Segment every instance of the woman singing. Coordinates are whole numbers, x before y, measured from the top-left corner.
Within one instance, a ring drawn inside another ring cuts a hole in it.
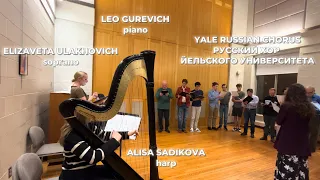
[[[315,113],[313,105],[309,102],[306,95],[306,91],[303,85],[299,84],[292,84],[288,89],[286,93],[285,101],[281,106],[279,113],[277,117],[276,123],[281,126],[280,130],[276,138],[276,141],[274,145],[278,152],[276,164],[275,175],[274,180],[285,180],[292,179],[307,180],[309,179],[308,156],[311,155],[308,138],[309,134],[309,128],[308,124],[310,119]]]

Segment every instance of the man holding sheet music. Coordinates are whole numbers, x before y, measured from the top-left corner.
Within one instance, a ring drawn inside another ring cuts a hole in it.
[[[238,84],[236,85],[237,91],[232,91],[232,101],[233,103],[232,114],[234,121],[234,126],[233,131],[236,131],[241,132],[240,124],[241,118],[243,113],[242,100],[245,96],[245,93],[241,90],[242,88],[242,84]]]
[[[213,82],[212,85],[212,89],[208,92],[209,104],[209,115],[207,124],[208,126],[208,130],[217,130],[216,124],[216,120],[218,116],[219,103],[219,99],[222,97],[219,93],[217,89],[219,84],[217,82]]]
[[[251,127],[251,138],[254,138],[255,128],[256,111],[259,100],[258,96],[254,95],[253,94],[253,89],[249,89],[248,88],[247,93],[248,96],[244,99],[242,101],[245,107],[244,114],[244,132],[240,135],[244,136],[247,135],[248,127],[248,123],[250,119]]]
[[[277,98],[277,96],[275,96],[276,91],[275,88],[270,88],[269,91],[269,95],[265,97],[262,103],[261,104],[263,107],[263,113],[265,125],[264,130],[264,134],[262,138],[259,139],[262,140],[267,140],[267,138],[270,132],[272,142],[275,142],[276,131],[275,130],[275,123],[279,110],[280,104]]]
[[[195,132],[193,131],[200,132],[201,132],[199,128],[198,127],[198,121],[200,116],[201,110],[201,106],[202,102],[201,101],[203,100],[204,96],[203,97],[203,92],[200,88],[201,85],[200,82],[196,82],[195,85],[195,89],[191,91],[190,96],[191,94],[192,108],[191,106],[192,112],[192,114],[190,128],[190,132]]]
[[[316,115],[312,118],[310,119],[309,126],[310,132],[309,141],[311,153],[316,151],[317,144],[317,140],[319,135],[320,119],[320,97],[319,95],[315,94],[315,89],[316,88],[308,86],[310,87],[306,87],[306,93],[309,100],[315,107],[316,111]]]
[[[163,81],[162,83],[162,87],[158,89],[155,96],[156,96],[157,100],[158,119],[159,132],[162,132],[163,130],[163,117],[165,120],[165,131],[169,133],[170,133],[169,127],[170,103],[170,99],[174,98],[173,97],[173,94],[171,88],[168,88],[167,81]]]
[[[187,133],[186,129],[186,120],[188,113],[188,109],[190,105],[190,89],[191,88],[187,87],[188,81],[187,79],[183,79],[182,82],[182,86],[178,87],[178,88],[175,95],[176,95],[178,108],[178,132],[180,133],[185,132],[183,133]]]
[[[222,85],[222,89],[223,91],[219,94],[221,95],[220,100],[220,112],[219,110],[220,116],[219,126],[218,128],[219,130],[222,126],[222,124],[224,124],[224,128],[226,131],[228,130],[227,127],[228,113],[229,103],[231,95],[231,93],[227,91],[226,83]]]

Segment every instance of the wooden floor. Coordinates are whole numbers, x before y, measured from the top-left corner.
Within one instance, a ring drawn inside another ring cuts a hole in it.
[[[215,131],[209,131],[203,128],[201,133],[178,133],[172,129],[170,134],[165,132],[157,133],[157,144],[159,149],[203,149],[207,156],[166,156],[168,157],[160,156],[157,158],[161,161],[174,161],[177,163],[176,167],[159,167],[160,178],[167,180],[201,179],[224,180],[269,180],[273,179],[277,151],[273,147],[273,143],[269,141],[263,141],[259,140],[262,135],[262,129],[257,128],[254,140],[249,136],[243,137],[237,132],[232,132],[230,125],[228,131],[223,130]],[[309,158],[310,180],[315,180],[320,178],[320,149]],[[48,167],[44,175],[44,179],[60,174],[61,166]],[[140,137],[140,141],[137,141],[134,148],[147,148],[148,139]],[[144,164],[139,169],[136,167],[140,172],[147,170],[142,168],[148,166],[149,161],[146,157],[142,157]],[[129,148],[134,149],[131,145],[126,144],[121,155],[125,157]],[[143,144],[147,147],[136,147]],[[136,157],[128,157],[132,159]],[[137,164],[131,164],[134,166]]]

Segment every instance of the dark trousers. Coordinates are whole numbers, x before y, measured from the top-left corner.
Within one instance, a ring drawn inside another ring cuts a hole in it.
[[[163,130],[163,117],[165,120],[165,129],[168,130],[169,126],[169,109],[158,109],[158,118],[159,130]]]
[[[319,115],[316,115],[316,116],[310,119],[309,126],[310,131],[309,140],[310,148],[311,152],[315,152],[316,150],[317,145],[317,141],[319,134],[320,120]]]
[[[255,130],[255,125],[256,113],[256,109],[247,109],[247,107],[244,111],[244,134],[247,134],[248,128],[248,123],[250,119],[251,127],[251,134],[254,134]]]
[[[188,113],[188,108],[186,104],[182,104],[181,106],[178,106],[178,129],[184,131],[185,131],[186,125],[186,120]]]
[[[222,125],[223,123],[225,127],[227,126],[228,116],[228,104],[220,104],[220,119],[219,124],[220,128]]]
[[[264,120],[265,124],[264,131],[264,135],[266,138],[269,134],[270,132],[271,138],[275,138],[276,134],[275,126],[276,116],[272,116],[264,115]]]

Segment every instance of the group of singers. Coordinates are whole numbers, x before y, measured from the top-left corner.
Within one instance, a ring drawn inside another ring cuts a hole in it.
[[[223,124],[225,130],[228,130],[227,125],[229,104],[230,100],[233,102],[232,113],[234,121],[234,126],[233,131],[241,132],[240,127],[240,121],[243,112],[244,118],[244,130],[240,135],[245,136],[248,132],[248,123],[250,120],[251,128],[251,138],[254,138],[256,113],[259,102],[264,108],[263,114],[265,123],[264,134],[261,140],[267,140],[268,135],[271,134],[271,140],[278,151],[274,176],[276,180],[283,179],[309,179],[308,157],[316,150],[317,139],[319,134],[320,118],[320,110],[316,108],[320,101],[320,96],[315,93],[315,88],[311,87],[305,87],[300,84],[291,84],[284,92],[285,96],[284,100],[280,102],[277,98],[275,89],[271,88],[268,95],[260,102],[258,96],[254,95],[252,89],[247,89],[247,97],[242,90],[242,84],[236,84],[237,91],[229,92],[226,85],[222,83],[222,92],[218,91],[218,82],[213,82],[212,87],[207,96],[210,108],[207,124],[209,130],[217,130],[221,129]],[[138,134],[138,130],[120,133],[116,132],[107,132],[97,127],[93,127],[95,133],[100,137],[108,141],[99,148],[95,149],[90,147],[88,142],[73,130],[67,122],[61,129],[61,134],[60,143],[64,148],[65,152],[64,155],[65,159],[62,166],[63,170],[60,176],[63,180],[82,178],[86,179],[105,178],[113,179],[113,173],[107,168],[103,166],[97,166],[96,163],[101,161],[119,147],[121,139],[128,139],[129,136]],[[182,79],[182,85],[178,87],[175,93],[169,88],[166,81],[162,81],[162,87],[157,90],[155,95],[158,101],[158,110],[159,132],[163,131],[162,119],[165,118],[165,131],[170,132],[169,127],[170,101],[173,97],[177,98],[178,113],[178,132],[186,132],[186,121],[189,107],[191,106],[192,118],[191,116],[190,132],[201,132],[198,126],[199,119],[201,111],[201,104],[205,96],[201,88],[201,83],[197,82],[193,85],[196,87],[192,90],[187,86],[188,80]],[[88,81],[88,77],[87,73],[81,71],[75,73],[71,88],[71,97],[81,99],[87,101],[91,101],[98,98],[98,94],[87,95],[81,87],[85,85]],[[79,116],[78,120],[82,123],[88,125],[85,118]],[[281,126],[279,131],[276,135],[275,124]],[[216,120],[219,114],[220,118],[218,128]]]
[[[284,90],[284,99],[278,100],[275,88],[270,88],[267,96],[261,101],[258,96],[253,94],[253,89],[247,89],[247,97],[242,90],[242,84],[236,84],[237,91],[232,93],[227,90],[226,84],[222,84],[222,92],[218,91],[219,84],[213,81],[212,86],[207,95],[209,103],[209,114],[207,122],[208,130],[217,130],[221,129],[223,124],[225,130],[228,130],[227,125],[229,104],[230,100],[233,102],[232,110],[232,114],[234,121],[234,126],[233,131],[241,132],[240,125],[242,114],[244,115],[244,131],[240,134],[245,137],[248,132],[248,124],[250,120],[250,128],[251,138],[254,138],[255,128],[255,121],[257,112],[257,108],[259,104],[263,106],[263,116],[265,124],[264,133],[260,140],[266,140],[270,134],[271,140],[278,152],[276,164],[276,168],[274,176],[276,180],[283,179],[309,179],[308,157],[316,151],[320,125],[320,111],[319,107],[320,101],[320,96],[316,94],[314,87],[306,87],[297,83],[291,85]],[[169,121],[170,99],[177,98],[178,118],[178,133],[182,132],[186,133],[186,121],[189,107],[191,106],[191,114],[190,132],[201,132],[198,125],[204,93],[200,88],[201,82],[195,82],[193,91],[187,86],[188,80],[183,78],[181,87],[179,86],[174,95],[166,81],[162,81],[162,86],[157,91],[155,95],[158,101],[158,118],[159,132],[163,131],[162,120],[165,119],[165,131],[170,133],[169,126]],[[219,114],[220,120],[218,125],[216,121]],[[280,128],[276,134],[275,126]]]
[[[259,99],[258,96],[254,95],[252,89],[247,89],[247,97],[245,97],[245,93],[241,90],[243,85],[237,83],[237,92],[233,94],[227,90],[227,84],[222,84],[222,89],[221,93],[218,89],[219,84],[216,82],[212,82],[212,87],[209,91],[207,96],[209,103],[209,116],[207,122],[208,130],[218,130],[222,128],[228,130],[227,126],[229,105],[231,99],[233,103],[232,114],[234,121],[234,126],[233,131],[241,132],[240,123],[243,114],[245,120],[244,127],[244,131],[241,135],[247,135],[249,120],[251,124],[251,137],[254,138],[256,110],[259,103]],[[174,94],[171,88],[168,88],[168,85],[166,81],[162,81],[162,87],[159,88],[156,93],[158,114],[158,120],[159,132],[163,132],[163,117],[165,120],[165,131],[169,133],[169,119],[170,101],[173,97],[177,98],[178,116],[178,132],[182,132],[186,133],[186,121],[188,114],[188,109],[191,105],[191,115],[190,132],[201,132],[198,126],[199,119],[201,112],[202,102],[205,97],[204,93],[200,88],[202,83],[196,82],[192,91],[187,85],[189,80],[183,78],[181,87],[180,85]],[[275,114],[268,103],[265,108],[266,118],[268,127],[273,123],[270,121],[275,121],[275,118],[271,115]],[[265,100],[270,100],[280,106],[277,98],[268,96]],[[270,131],[272,137],[272,141],[274,141],[275,133],[274,129]],[[275,88],[269,91],[275,96]],[[219,124],[216,122],[219,115]],[[266,137],[268,134],[266,128]],[[263,139],[267,139],[264,136]],[[270,114],[271,117],[267,116]]]

